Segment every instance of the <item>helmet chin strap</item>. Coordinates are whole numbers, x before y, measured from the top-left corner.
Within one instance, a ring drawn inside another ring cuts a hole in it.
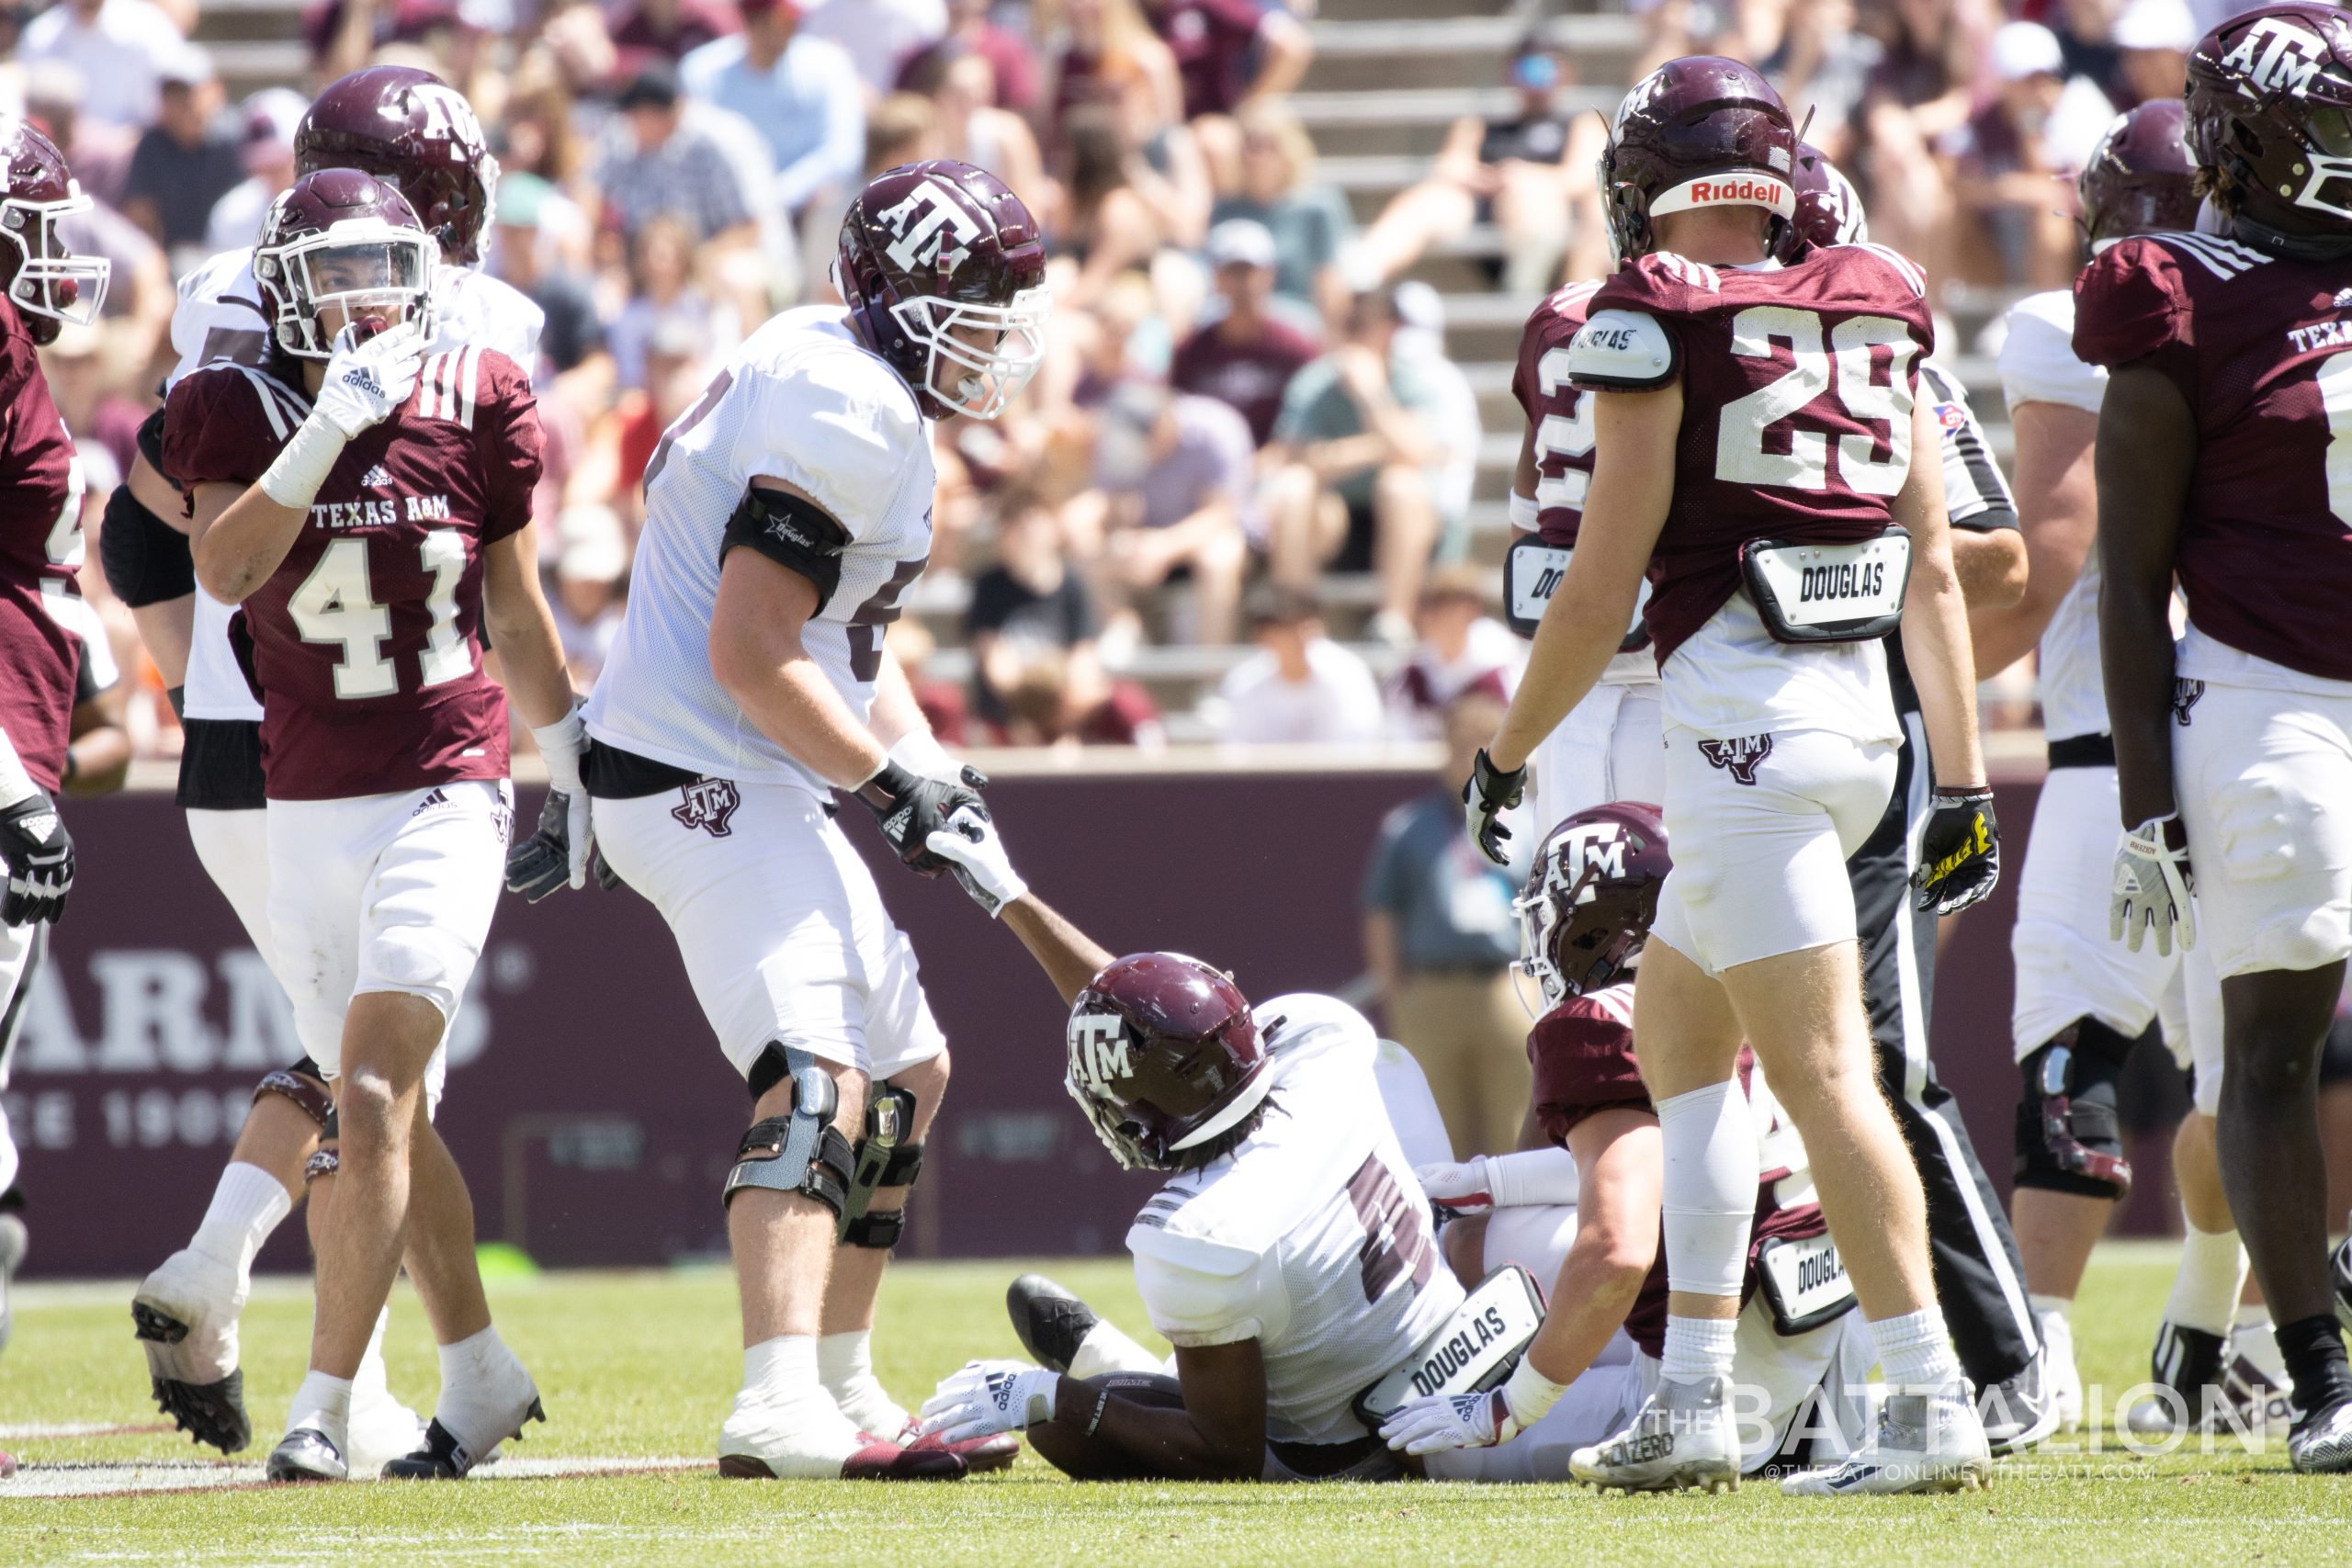
[[[2326,262],[2352,256],[2352,231],[2328,234],[2290,233],[2267,224],[2241,210],[2232,220],[2235,237],[2242,242],[2283,259],[2309,262]]]

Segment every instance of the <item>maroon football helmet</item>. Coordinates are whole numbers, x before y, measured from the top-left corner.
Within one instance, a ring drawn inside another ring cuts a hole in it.
[[[1025,385],[1041,360],[1043,325],[1050,301],[1043,287],[1046,257],[1037,225],[1022,201],[994,175],[959,161],[934,160],[888,169],[867,184],[843,217],[834,270],[836,287],[867,343],[909,381],[931,418],[957,413],[993,419]],[[943,372],[956,376],[952,389],[939,385]]]
[[[1767,80],[1747,64],[1717,56],[1689,56],[1670,61],[1633,87],[1621,105],[1597,171],[1613,249],[1620,260],[1646,254],[1654,245],[1653,220],[1669,213],[1708,206],[1751,205],[1766,208],[1775,219],[1770,242],[1778,250],[1781,228],[1793,214],[1795,196],[1792,182],[1797,137],[1787,108]]]
[[[1799,142],[1796,149],[1792,184],[1795,194],[1794,209],[1779,253],[1782,261],[1792,261],[1807,246],[1824,247],[1868,242],[1867,220],[1858,190],[1822,152],[1809,143]]]
[[[1516,904],[1522,920],[1522,969],[1537,978],[1547,1009],[1619,980],[1642,950],[1656,915],[1658,893],[1671,864],[1660,808],[1639,802],[1613,802],[1572,814],[1553,829],[1542,844],[1525,892]]]
[[[480,259],[481,237],[491,222],[499,165],[490,152],[480,123],[464,96],[428,71],[406,66],[374,66],[347,74],[327,86],[306,112],[295,133],[298,175],[331,168],[358,169],[390,182],[401,192],[451,263],[472,264]]]
[[[83,194],[58,149],[44,134],[21,118],[0,118],[0,160],[5,160],[6,187],[0,198],[0,288],[23,317],[28,333],[39,344],[54,342],[62,322],[92,323],[99,317],[110,275],[110,260],[73,255],[57,226],[61,218],[91,210],[94,203]]]
[[[432,289],[438,246],[400,191],[388,182],[356,169],[331,168],[305,175],[277,198],[266,217],[254,254],[254,270],[278,350],[300,358],[328,359],[338,323],[322,323],[320,313],[328,306],[339,306],[344,323],[375,315],[390,324],[414,319],[430,338]]]
[[[2181,100],[2151,100],[2132,109],[2111,124],[2078,180],[2083,225],[2095,251],[2123,238],[2143,233],[2194,231],[2199,201],[2194,188],[2195,163],[2186,141],[2187,111]]]
[[[2240,221],[2252,220],[2257,236],[2287,234],[2338,234],[2352,229],[2352,14],[2333,5],[2299,0],[2245,12],[2222,24],[2201,40],[2189,62],[2186,103],[2188,142],[2199,165],[2229,175],[2238,191]]]
[[[1170,1169],[1186,1163],[1182,1156],[1236,1127],[1262,1102],[1272,1086],[1269,1060],[1248,1002],[1227,976],[1195,959],[1163,952],[1122,957],[1097,973],[1074,1002],[1068,1026],[1066,1087],[1112,1155],[1125,1168]]]

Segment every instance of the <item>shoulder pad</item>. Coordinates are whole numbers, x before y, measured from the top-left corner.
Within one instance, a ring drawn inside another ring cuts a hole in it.
[[[1876,255],[1892,268],[1915,295],[1925,298],[1925,274],[1916,262],[1893,248],[1874,243],[1860,242],[1849,247]]]
[[[2228,281],[2270,261],[2267,254],[2226,236],[2184,231],[2170,231],[2135,237],[2170,253],[2178,262],[2199,265],[2220,280]]]
[[[1679,370],[1679,350],[1674,337],[1655,316],[1645,312],[1611,309],[1593,313],[1571,343],[1570,374],[1578,385],[1627,389],[1653,389],[1673,381]]]

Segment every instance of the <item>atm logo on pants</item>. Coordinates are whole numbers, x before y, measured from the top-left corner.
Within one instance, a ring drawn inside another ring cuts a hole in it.
[[[1757,784],[1756,770],[1772,750],[1772,736],[1767,734],[1699,742],[1700,750],[1713,766],[1729,772],[1738,784],[1752,786]]]
[[[741,804],[737,785],[729,780],[705,777],[680,787],[681,802],[670,813],[684,828],[705,829],[713,839],[729,836],[729,819]]]

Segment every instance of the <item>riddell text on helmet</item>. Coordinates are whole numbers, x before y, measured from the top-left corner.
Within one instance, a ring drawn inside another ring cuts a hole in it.
[[[1747,204],[1772,205],[1788,200],[1788,186],[1779,182],[1747,176],[1736,176],[1718,180],[1698,179],[1690,185],[1690,199],[1695,204]]]

